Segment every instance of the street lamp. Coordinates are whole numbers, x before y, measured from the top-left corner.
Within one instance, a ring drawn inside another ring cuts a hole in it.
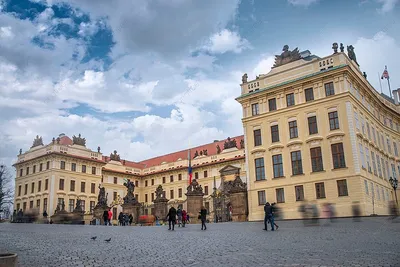
[[[398,184],[398,180],[395,176],[394,180],[391,176],[389,180],[389,181],[394,190],[396,202],[396,205],[398,205],[397,196],[396,189],[397,191]]]

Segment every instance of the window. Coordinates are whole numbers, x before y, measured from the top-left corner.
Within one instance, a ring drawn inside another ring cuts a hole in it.
[[[385,168],[385,164],[383,156],[381,158],[382,166],[381,164],[382,168],[382,176],[383,178],[386,174]]]
[[[275,142],[279,142],[279,130],[278,125],[273,125],[275,126],[271,126],[271,138],[273,143]]]
[[[19,175],[20,177],[23,176],[23,169],[20,169],[20,174]]]
[[[309,89],[305,89],[305,94],[306,102],[314,100],[313,88],[307,88]]]
[[[316,197],[317,199],[321,199],[327,197],[325,196],[325,192],[324,183],[323,182],[321,183],[316,183],[315,185],[316,193]]]
[[[316,116],[310,116],[312,117],[308,117],[308,123],[309,133],[310,135],[315,134],[319,133],[318,132],[317,121]]]
[[[371,134],[370,127],[368,122],[366,122],[367,130],[368,138],[371,139]]]
[[[338,192],[338,196],[348,196],[347,181],[346,179],[342,180],[338,180],[337,183]]]
[[[283,203],[285,202],[284,193],[284,189],[282,188],[278,188],[277,187],[276,192],[277,203]]]
[[[90,201],[90,211],[92,214],[95,207],[95,201]]]
[[[393,153],[391,151],[391,143],[389,137],[387,137],[387,146],[389,154]]]
[[[367,168],[368,172],[372,173],[371,167],[370,164],[370,155],[369,150],[366,146],[365,151],[366,160]]]
[[[95,192],[96,184],[95,183],[91,183],[91,194],[95,194]]]
[[[274,99],[269,99],[268,101],[269,107],[269,111],[273,111],[277,109],[276,102],[276,98],[272,98]]]
[[[327,83],[323,86],[325,86],[325,90],[326,96],[335,95],[334,86],[333,82],[329,82],[331,83]]]
[[[42,171],[43,169],[43,163],[40,163],[39,166],[39,171]]]
[[[81,192],[85,192],[85,182],[81,182]]]
[[[256,158],[255,161],[256,177],[256,181],[265,180],[265,173],[264,162],[264,158]]]
[[[24,195],[28,194],[28,184],[25,184],[25,186]]]
[[[259,113],[259,104],[257,103],[253,104],[252,105],[252,113],[253,117],[254,115],[258,115]]]
[[[179,188],[178,191],[178,196],[180,199],[183,195],[182,192],[182,188]]]
[[[363,116],[362,118],[362,114],[360,117],[361,121],[361,126],[363,135],[365,135],[365,122]]]
[[[65,161],[61,161],[60,164],[60,169],[65,169]]]
[[[386,168],[387,172],[387,179],[391,178],[390,177],[390,172],[389,168],[388,161],[385,161]]]
[[[392,176],[393,178],[397,178],[395,165],[393,164],[391,164],[392,172]]]
[[[46,211],[47,209],[47,198],[44,198],[43,201],[43,210]]]
[[[287,94],[286,97],[287,107],[295,105],[294,94],[295,93],[290,93],[292,94]]]
[[[71,171],[77,172],[76,171],[76,163],[71,163]]]
[[[113,220],[116,220],[117,218],[117,208],[114,207],[112,213]]]
[[[139,185],[138,181],[135,181],[135,187],[139,187]]]
[[[154,183],[154,179],[151,179],[151,184],[153,187]]]
[[[82,173],[86,173],[86,165],[82,165]]]
[[[21,210],[20,209],[20,203],[17,203],[17,211]]]
[[[39,209],[40,209],[40,199],[37,199],[36,207]]]
[[[265,205],[266,201],[265,191],[258,191],[258,204],[261,205]]]
[[[41,192],[41,189],[42,181],[39,181],[38,184],[38,192]]]
[[[35,202],[31,201],[30,200],[29,208],[32,209],[33,209],[34,205],[33,203]]]
[[[369,195],[368,183],[367,180],[364,180],[365,191],[366,195]]]
[[[162,183],[166,183],[166,178],[164,177],[162,177]]]
[[[72,180],[70,182],[70,191],[73,191],[71,192],[75,191],[75,182],[76,181]]]
[[[198,179],[198,172],[195,172],[195,179]]]
[[[113,183],[116,184],[118,184],[118,178],[116,177],[113,178]]]
[[[33,165],[33,173],[36,173],[36,165]]]
[[[276,155],[272,156],[273,164],[273,168],[274,178],[284,177],[282,176],[284,175],[283,170],[282,155],[280,154],[278,155]]]
[[[154,193],[151,193],[151,201],[154,202]]]
[[[145,180],[145,187],[149,186],[148,185],[148,181],[146,180]]]
[[[92,174],[95,175],[96,173],[96,167],[92,167]]]
[[[303,185],[298,185],[300,186],[295,186],[296,201],[303,201],[304,199],[304,190]]]
[[[375,155],[373,151],[371,151],[371,156],[373,169],[374,175],[377,175],[377,170],[375,158]]]
[[[342,143],[338,143],[336,144],[332,144],[331,146],[333,162],[334,169],[342,168],[346,168],[345,159],[343,148],[343,144]]]
[[[117,196],[117,192],[113,192],[113,199],[114,201],[117,200],[118,194]],[[146,194],[146,196],[147,196],[147,195]],[[147,203],[147,200],[146,201]]]
[[[26,175],[29,175],[29,167],[27,167],[26,170]]]
[[[45,179],[45,191],[48,190],[48,179]]]
[[[376,154],[376,158],[378,170],[379,177],[383,178],[382,177],[382,172],[381,167],[380,158],[378,154]]]
[[[260,146],[262,145],[261,130],[262,129],[258,129],[253,131],[254,135],[254,146]]]
[[[208,177],[208,171],[206,169],[204,172],[204,178]]]
[[[303,174],[302,164],[301,151],[293,151],[295,152],[291,152],[291,157],[292,171],[292,175],[296,175]]]
[[[362,167],[363,168],[365,169],[366,167],[364,155],[364,149],[361,143],[359,145],[359,152],[361,161]]]
[[[69,202],[69,212],[73,212],[75,204],[75,200],[74,199],[70,199]]]
[[[18,196],[21,196],[22,187],[21,184],[18,188]]]
[[[297,121],[295,120],[290,122],[289,123],[289,130],[291,140],[293,138],[297,138],[298,136]]]
[[[358,114],[355,112],[354,111],[355,125],[357,130],[359,130],[359,123]]]
[[[25,202],[23,202],[23,210],[25,213],[27,203]]]
[[[394,152],[395,156],[398,156],[398,150],[396,141],[394,141],[393,144]]]
[[[59,190],[64,190],[64,179],[60,179],[59,182]]]
[[[372,132],[375,145],[376,143],[377,145],[376,135],[375,130],[372,126]]]
[[[339,128],[339,122],[338,115],[337,111],[332,112],[328,113],[329,117],[330,130],[340,129]]]
[[[171,183],[174,182],[174,178],[172,174],[170,177],[170,181]]]
[[[49,170],[50,168],[50,161],[47,161],[46,164],[46,169]]]
[[[182,180],[182,174],[178,174],[178,179],[179,181]]]
[[[35,184],[36,183],[32,182],[31,187],[31,193],[34,193],[34,190]]]
[[[170,199],[174,199],[174,190],[170,190]]]
[[[209,194],[208,191],[208,186],[205,186],[204,188],[205,192],[204,190],[205,193],[203,194],[207,195]]]
[[[62,206],[64,202],[64,198],[58,198],[58,203],[57,201],[58,205],[58,207],[59,205],[61,209],[61,205]]]
[[[312,168],[312,172],[316,172],[323,171],[323,163],[321,147],[310,148],[311,160]]]

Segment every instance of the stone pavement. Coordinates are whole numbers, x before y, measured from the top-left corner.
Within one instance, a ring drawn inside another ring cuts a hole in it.
[[[200,225],[189,225],[185,228],[176,228],[174,232],[168,231],[166,226],[152,227],[128,227],[26,224],[0,224],[0,253],[7,251],[19,254],[19,267],[34,267],[99,266],[200,266],[351,266],[400,266],[400,223],[393,223],[384,218],[365,218],[360,222],[354,222],[350,219],[340,219],[328,226],[323,225],[304,227],[301,221],[291,221],[277,222],[280,227],[278,231],[262,231],[263,223],[228,223],[208,224],[208,231],[200,231]],[[98,236],[96,241],[90,240],[91,236]],[[103,241],[111,237],[110,244]]]

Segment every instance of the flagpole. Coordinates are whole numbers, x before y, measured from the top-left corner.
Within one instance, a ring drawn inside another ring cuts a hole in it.
[[[378,78],[380,86],[381,93],[383,93],[382,88],[381,79],[378,71]]]
[[[390,95],[390,98],[392,98],[392,94],[390,86],[390,78],[389,77],[387,78]]]

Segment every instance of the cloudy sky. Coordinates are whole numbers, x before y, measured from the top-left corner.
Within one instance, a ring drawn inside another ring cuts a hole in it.
[[[311,52],[321,57],[330,54],[333,42],[353,44],[362,70],[367,72],[370,82],[379,90],[379,76],[388,64],[392,88],[400,87],[400,60],[400,7],[398,0],[220,0],[112,0],[0,0],[0,163],[12,165],[20,148],[28,150],[37,134],[42,136],[46,144],[61,133],[71,136],[80,133],[87,139],[87,146],[95,150],[99,144],[103,153],[108,154],[115,149],[125,158],[136,161],[186,148],[188,144],[197,145],[242,134],[240,105],[233,99],[240,94],[241,75],[246,71],[252,80],[259,74],[268,72],[273,62],[273,55],[279,54],[284,44]],[[383,82],[383,90],[388,93],[387,85]]]

